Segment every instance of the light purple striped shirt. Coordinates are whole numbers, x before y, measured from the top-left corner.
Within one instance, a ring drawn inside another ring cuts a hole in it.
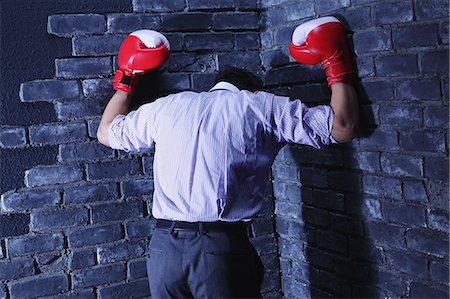
[[[109,130],[109,141],[112,148],[130,151],[151,147],[155,143],[153,214],[154,218],[183,221],[249,221],[259,212],[264,198],[272,163],[280,149],[287,143],[304,144],[319,148],[332,142],[331,131],[334,116],[331,107],[325,105],[308,108],[299,100],[291,101],[287,98],[264,92],[251,93],[247,91],[233,92],[226,89],[200,93],[187,91],[167,96],[145,105],[127,115],[118,115],[111,124]]]

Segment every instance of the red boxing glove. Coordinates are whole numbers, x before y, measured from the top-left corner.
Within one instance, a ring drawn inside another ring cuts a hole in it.
[[[138,79],[137,75],[142,74],[149,70],[157,67],[166,61],[169,56],[170,45],[166,37],[160,33],[152,30],[138,30],[127,36],[121,45],[118,55],[118,64],[119,68],[116,72],[113,82],[113,86],[114,90],[120,90],[128,93],[133,94],[136,88]]]
[[[335,17],[323,17],[318,19],[307,22],[298,26],[294,31],[289,49],[290,53],[294,59],[303,64],[312,65],[321,63],[324,68],[329,86],[337,82],[352,81],[358,79],[352,63],[349,47],[347,42],[342,24]]]

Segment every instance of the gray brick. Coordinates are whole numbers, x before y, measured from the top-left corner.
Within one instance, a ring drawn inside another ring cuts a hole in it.
[[[180,13],[176,14],[169,14],[162,16],[161,27],[163,31],[182,31],[180,32],[189,31],[206,31],[212,28],[212,14],[206,13]]]
[[[297,1],[296,3],[292,5],[288,5],[284,7],[285,12],[287,21],[294,21],[301,20],[305,18],[313,16],[316,13],[314,5],[309,5],[311,4],[307,1],[303,0],[301,1]],[[316,9],[320,9],[321,8],[316,5]],[[319,2],[318,5],[320,6]]]
[[[113,87],[111,79],[88,79],[82,81],[82,88],[84,96],[90,99],[103,99],[112,97],[114,93]]]
[[[188,5],[188,9],[191,10],[217,10],[230,9],[234,9],[235,7],[234,0],[219,0],[213,1],[193,0],[189,0]]]
[[[88,210],[85,208],[74,208],[70,209],[54,210],[50,210],[35,212],[37,211],[32,212],[31,217],[31,229],[34,231],[45,231],[47,230],[65,228],[83,226],[88,224]]]
[[[56,77],[63,78],[85,78],[110,75],[112,71],[112,63],[110,57],[103,57],[99,58],[70,58],[56,59],[55,62],[56,73]]]
[[[35,275],[34,264],[34,260],[31,258],[27,258],[25,259],[21,259],[5,260],[0,263],[0,280],[14,280],[25,277]]]
[[[39,145],[54,144],[70,142],[81,141],[86,139],[87,132],[86,126],[84,122],[73,122],[69,123],[54,123],[39,125],[30,126],[29,128],[30,140],[31,145]]]
[[[448,157],[426,157],[425,160],[424,169],[425,173],[425,177],[430,178],[436,179],[440,179],[445,181],[449,179],[448,166],[449,164]]]
[[[75,165],[59,165],[55,166],[38,166],[29,170],[25,171],[25,185],[29,187],[43,186],[46,185],[61,184],[79,181],[83,178],[83,171],[79,166]]]
[[[448,258],[448,251],[449,247],[448,242],[448,234],[444,233],[438,233],[425,229],[408,229],[406,232],[406,237],[407,247],[412,250],[418,251],[424,253],[434,255],[440,257],[444,257]]]
[[[423,52],[420,54],[420,58],[422,69],[424,73],[440,73],[444,74],[448,72],[449,56],[449,52],[447,48],[439,50]]]
[[[404,236],[405,228],[399,225],[387,223],[385,222],[371,221],[367,223],[367,232],[370,238],[376,242],[376,243],[388,245],[395,247],[404,247]]]
[[[380,171],[380,154],[377,152],[356,152],[354,153],[353,153],[351,159],[349,156],[349,161],[345,164],[349,165],[354,168],[363,170],[367,172],[373,172]]]
[[[172,34],[168,33],[169,34],[165,34],[165,35],[168,40],[170,44],[170,49],[171,53],[184,50],[183,45],[183,38],[181,34],[180,33],[176,33]]]
[[[32,209],[36,209],[55,206],[60,203],[61,196],[59,190],[26,190],[28,191],[14,192],[9,192],[2,195],[1,200],[1,207],[3,212],[22,212],[27,211]]]
[[[21,147],[25,146],[27,142],[25,134],[26,134],[25,129],[26,128],[20,127],[1,127],[0,130],[0,147],[3,148],[8,148]]]
[[[195,73],[193,74],[192,75],[192,89],[196,91],[208,91],[212,86],[213,88],[215,76],[218,74],[212,73]]]
[[[181,53],[179,54],[175,54],[171,55],[169,62],[169,70],[173,72],[210,72],[216,70],[216,55],[192,55],[192,53]]]
[[[99,285],[104,284],[108,284],[114,282],[118,282],[126,279],[126,270],[124,264],[113,264],[111,265],[94,267],[85,269],[77,270],[73,272],[72,277],[73,288],[85,288]]]
[[[286,26],[287,25],[284,26],[274,30],[273,35],[274,44],[277,45],[289,45],[292,40],[292,35],[296,27],[296,25],[292,25]]]
[[[68,277],[64,274],[59,273],[49,276],[45,276],[37,277],[32,280],[12,282],[10,286],[10,293],[12,297],[17,298],[34,298],[49,295],[56,295],[60,293],[69,289]]]
[[[105,162],[93,164],[89,164],[87,170],[88,180],[109,179],[116,179],[124,177],[137,175],[141,173],[140,168],[139,161],[135,159],[133,160],[121,160],[117,161]]]
[[[401,132],[400,137],[400,145],[403,149],[415,151],[436,152],[445,152],[445,135],[443,132],[427,131],[409,131],[407,132]]]
[[[100,121],[100,117],[93,119],[91,119],[87,120],[88,129],[88,133],[89,137],[93,138],[97,138],[97,134],[98,128]]]
[[[62,235],[58,234],[53,234],[51,235],[44,235],[26,236],[18,238],[12,239],[8,239],[6,244],[8,251],[9,257],[25,256],[33,254],[38,253],[56,250],[63,249],[64,244]]]
[[[139,180],[125,181],[121,183],[121,187],[122,193],[124,197],[135,196],[148,195],[152,195],[153,193],[153,180],[149,179],[141,179]]]
[[[370,7],[366,6],[367,7],[360,7],[349,9],[347,9],[341,13],[343,17],[347,24],[344,23],[344,26],[348,25],[349,28],[345,28],[354,31],[358,29],[363,29],[371,27]]]
[[[89,14],[69,14],[65,15],[52,15],[48,17],[47,29],[48,33],[63,37],[71,37],[76,35],[93,34],[102,34],[105,30],[105,19],[103,15]]]
[[[132,0],[133,8],[134,11],[139,12],[168,12],[181,11],[185,9],[186,5],[185,0],[163,1],[159,1],[137,0]]]
[[[448,5],[448,1],[442,0],[416,0],[415,13],[417,20],[434,20],[441,17],[447,19],[449,11]]]
[[[188,89],[190,89],[190,79],[188,75],[186,74],[169,73],[165,73],[160,75],[161,82],[160,80],[159,85],[161,91],[171,92],[178,91],[184,91]]]
[[[23,102],[49,101],[61,99],[69,99],[78,98],[80,95],[80,89],[76,80],[54,80],[50,79],[48,80],[38,80],[26,82],[21,84],[19,93],[20,99]]]
[[[424,125],[429,128],[448,128],[449,124],[448,122],[449,116],[449,110],[448,106],[430,106],[424,108]]]
[[[285,49],[276,49],[274,50],[264,51],[261,56],[262,57],[263,65],[268,69],[272,67],[280,66],[285,65],[289,63],[289,55],[286,53]]]
[[[120,261],[126,261],[129,259],[143,257],[146,250],[146,241],[125,241],[120,243],[116,243],[112,245],[102,245],[97,248],[98,263],[105,264],[112,263]]]
[[[89,226],[69,233],[68,236],[70,247],[80,247],[105,243],[119,240],[123,238],[123,230],[121,224],[110,224],[112,225],[94,226]]]
[[[86,184],[78,186],[72,186],[64,188],[64,202],[66,205],[75,204],[79,204],[96,202],[107,201],[114,201],[118,200],[117,187],[115,183],[107,183],[105,184]]]
[[[128,279],[133,280],[141,278],[147,277],[147,275],[146,260],[133,260],[135,261],[130,261],[128,264]]]
[[[420,107],[400,105],[402,106],[388,105],[381,107],[380,116],[381,114],[381,123],[387,125],[394,126],[400,128],[420,128],[422,125],[422,110]]]
[[[410,294],[411,298],[447,298],[449,297],[449,293],[448,288],[445,287],[445,289],[441,290],[432,287],[421,282],[419,282],[413,281],[415,282],[411,282],[410,290]]]
[[[408,273],[421,278],[426,279],[428,275],[427,264],[427,260],[425,257],[413,254],[406,251],[388,250],[386,254],[388,264],[395,270]]]
[[[358,213],[362,215],[366,218],[377,219],[381,219],[382,217],[381,203],[379,200],[371,198],[364,198],[362,201],[360,208],[358,212]],[[346,200],[349,201],[349,199]],[[353,202],[355,202],[354,199]],[[354,207],[357,208],[357,206]]]
[[[287,13],[285,8],[281,7],[275,7],[277,8],[272,8],[261,12],[260,16],[261,20],[261,28],[269,30],[277,26],[284,25],[287,19],[286,14]],[[303,10],[294,10],[294,12],[289,12],[288,10],[288,13],[292,13],[294,14],[298,12],[302,13],[300,12]]]
[[[449,268],[448,264],[446,264],[447,261],[442,260],[438,260],[436,261],[431,261],[430,264],[430,275],[432,280],[438,282],[442,284],[446,284],[448,283],[449,275]]]
[[[428,199],[424,183],[421,181],[405,181],[403,187],[403,193],[404,199],[409,200],[421,202],[427,202],[427,198]]]
[[[412,226],[422,226],[422,227],[426,226],[426,211],[424,207],[420,206],[415,206],[408,204],[396,204],[388,202],[383,202],[383,214],[386,220],[390,222],[399,223],[403,223],[408,224]]]
[[[449,24],[448,20],[443,22],[442,22],[439,29],[439,35],[440,43],[447,45],[448,45],[449,41]]]
[[[377,285],[386,292],[386,291],[391,292],[398,297],[406,297],[407,291],[410,287],[403,277],[399,276],[397,273],[385,272],[386,271],[377,270],[376,274],[378,278]]]
[[[402,80],[397,82],[396,89],[396,98],[403,100],[440,100],[441,96],[440,91],[440,84],[439,80],[431,80],[422,79],[418,80]]]
[[[410,48],[422,46],[433,46],[437,44],[438,40],[437,31],[438,33],[436,24],[431,24],[427,25],[422,24],[418,25],[410,25],[393,29],[394,48],[398,49],[401,48]]]
[[[240,30],[245,29],[249,30],[254,29],[259,29],[259,21],[258,14],[253,12],[234,12],[232,13],[218,13],[214,15],[213,20],[213,30]]]
[[[398,133],[395,131],[386,130],[378,129],[373,132],[369,137],[360,139],[360,143],[361,147],[371,149],[369,150],[379,149],[383,149],[387,150],[390,149],[394,149],[398,147]]]
[[[109,14],[107,20],[108,32],[113,33],[130,33],[137,30],[145,28],[156,30],[160,29],[159,25],[160,21],[158,16],[149,14],[135,14]]]
[[[240,10],[259,10],[261,5],[259,1],[249,0],[235,0],[235,4],[237,9]]]
[[[124,283],[99,288],[98,292],[102,298],[138,298],[149,297],[150,293],[149,285],[147,279],[140,280]]]
[[[395,199],[401,199],[401,181],[397,179],[391,178],[381,177],[373,175],[363,175],[363,189],[365,193],[375,196],[387,197]]]
[[[4,215],[0,215],[0,238],[8,237],[13,236],[19,236],[27,234],[29,231],[30,218],[29,214],[8,214]]]
[[[151,236],[154,228],[155,226],[155,222],[150,220],[151,219],[139,219],[134,221],[126,223],[126,232],[128,239],[146,238]]]
[[[381,3],[373,7],[373,23],[376,25],[384,25],[398,23],[408,22],[413,20],[413,8],[412,1],[394,1],[396,2],[385,3]]]
[[[288,202],[280,201],[276,201],[275,204],[275,214],[281,217],[283,217],[289,219],[301,219],[301,206],[298,204],[296,204]]]
[[[317,0],[316,5],[317,13],[321,15],[322,14],[330,13],[330,12],[346,7],[350,6],[350,0],[339,0],[335,1],[321,0]]]
[[[448,203],[449,193],[449,185],[447,181],[435,180],[429,179],[425,181],[426,186],[426,190],[429,201],[428,205],[432,207],[443,209],[448,209],[449,201]]]
[[[294,258],[302,260],[302,256],[304,255],[301,248],[301,244],[298,242],[293,241],[289,239],[281,238],[279,240],[279,252],[282,257],[287,257]]]
[[[133,202],[117,203],[113,205],[109,204],[103,204],[92,207],[92,222],[95,224],[99,223],[112,221],[129,219],[136,218],[142,218],[144,214],[144,207],[143,203],[138,201]]]
[[[231,66],[240,68],[244,68],[247,70],[256,70],[260,69],[261,62],[260,57],[258,52],[254,51],[248,51],[242,52],[232,51],[234,52],[222,53],[218,55],[218,61],[219,69],[221,69],[225,66]]]
[[[199,34],[195,33],[196,34],[185,34],[184,40],[185,46],[187,51],[204,50],[213,50],[217,51],[224,50],[231,50],[234,46],[234,38],[233,34],[229,33],[203,33]]]
[[[153,177],[153,156],[144,156],[142,160],[143,166],[143,168],[144,174],[150,177]]]
[[[69,266],[70,270],[86,268],[95,265],[95,254],[93,249],[91,248],[86,248],[88,249],[75,250],[71,253],[70,258],[70,264]]]
[[[58,160],[61,162],[86,161],[105,159],[114,157],[114,150],[110,148],[98,143],[90,142],[91,143],[64,144],[59,146],[59,151]]]
[[[390,77],[399,76],[414,75],[418,72],[417,63],[417,59],[416,55],[411,54],[407,55],[396,55],[382,56],[375,58],[375,63],[378,76],[385,76]]]
[[[434,229],[443,232],[448,232],[449,230],[449,215],[448,211],[439,210],[435,209],[437,210],[429,210],[428,213],[428,226],[432,229]]]
[[[105,104],[99,101],[83,100],[66,100],[62,101],[57,101],[55,109],[57,113],[58,119],[62,120],[66,120],[78,118],[83,118],[87,116],[94,116],[101,115],[104,110]]]
[[[86,37],[82,36],[76,37],[72,39],[72,56],[102,56],[113,55],[117,54],[121,44],[125,38],[123,36],[111,35],[102,35],[100,36],[90,36]]]
[[[363,90],[362,93],[366,93],[369,101],[386,100],[392,100],[394,97],[394,90],[392,82],[384,81],[368,81],[362,83]]]
[[[252,32],[247,32],[243,33],[236,33],[235,36],[235,46],[236,50],[256,50],[260,49],[261,45],[260,44],[260,37],[258,33]]]
[[[369,77],[373,77],[375,74],[375,69],[374,65],[373,58],[369,56],[364,56],[360,57],[356,57],[356,63],[358,75],[360,78]]]
[[[381,158],[381,167],[383,172],[394,175],[399,176],[406,176],[419,177],[423,176],[423,163],[422,158],[412,156],[408,155],[389,153],[382,153]]]

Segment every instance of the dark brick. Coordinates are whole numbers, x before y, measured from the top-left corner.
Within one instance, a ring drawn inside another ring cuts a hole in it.
[[[381,3],[373,6],[373,23],[376,25],[384,25],[398,23],[408,22],[413,20],[413,8],[412,1],[394,1],[396,2],[385,3]]]
[[[361,175],[353,172],[345,171],[329,171],[328,174],[328,181],[329,185],[333,190],[342,191],[352,191],[357,192],[361,190]]]
[[[112,245],[103,245],[99,246],[97,250],[98,262],[101,264],[105,264],[112,263],[120,261],[126,261],[133,258],[143,257],[146,250],[146,241],[142,241],[125,241],[121,243],[116,243]]]
[[[22,212],[34,209],[56,206],[60,201],[61,197],[59,190],[30,190],[13,193],[6,193],[2,195],[1,200],[1,207],[3,212]]]
[[[154,30],[159,30],[159,20],[158,16],[149,14],[109,14],[107,22],[108,32],[115,33],[130,33],[137,30],[141,29],[146,28]]]
[[[438,282],[442,284],[446,284],[448,283],[449,275],[449,270],[448,261],[442,260],[443,261],[438,260],[436,261],[430,261],[430,276],[432,280]]]
[[[29,170],[25,171],[25,182],[26,186],[31,187],[48,185],[69,183],[79,181],[83,178],[83,172],[81,168],[77,165],[59,165],[55,166],[38,166]]]
[[[439,50],[424,52],[421,53],[420,58],[423,73],[440,73],[444,74],[448,72],[449,58],[449,49],[443,49]]]
[[[448,251],[449,247],[448,242],[448,234],[432,232],[432,231],[424,229],[408,229],[406,232],[406,236],[407,248],[424,253],[434,255],[440,257],[444,257],[448,258]]]
[[[422,46],[434,46],[438,41],[437,30],[437,26],[434,24],[425,25],[421,24],[419,25],[409,25],[405,27],[401,27],[393,29],[393,34],[394,48],[398,49],[401,48],[410,48]]]
[[[92,221],[94,224],[99,223],[112,221],[129,219],[134,218],[139,218],[143,217],[144,211],[144,206],[142,202],[136,201],[134,202],[117,203],[113,205],[109,204],[103,204],[92,207]]]
[[[437,179],[441,179],[445,181],[448,181],[449,175],[449,162],[447,157],[426,157],[425,160],[424,169],[425,173],[425,177],[430,178]]]
[[[363,170],[367,172],[373,172],[380,171],[380,156],[379,152],[368,152],[363,151],[359,152],[354,152],[351,157],[345,157],[349,160],[345,163],[353,168]]]
[[[322,248],[328,250],[334,251],[342,254],[346,254],[348,249],[347,248],[347,238],[343,235],[335,232],[329,231],[320,230],[316,230],[315,233],[316,237],[316,241],[319,248]]]
[[[406,251],[400,251],[390,250],[386,252],[387,261],[391,267],[395,270],[403,272],[409,273],[415,276],[426,279],[428,275],[427,264],[427,260],[425,257],[409,253]]]
[[[141,278],[147,277],[147,275],[146,260],[133,260],[135,261],[130,261],[128,264],[128,279],[133,280]]]
[[[441,96],[440,91],[440,84],[439,80],[427,80],[422,79],[418,80],[406,80],[398,81],[396,87],[396,98],[404,100],[440,100]]]
[[[448,12],[449,14],[448,5],[448,1],[444,0],[416,0],[415,13],[417,20],[434,20],[437,18],[443,17],[448,18]]]
[[[373,57],[367,56],[363,56],[359,57],[356,57],[356,64],[358,75],[360,78],[369,77],[373,77],[375,74],[375,69],[373,59]]]
[[[265,73],[263,80],[266,86],[271,85],[283,85],[295,83],[310,83],[311,81],[315,81],[324,80],[324,73],[321,65],[317,65],[312,67],[305,65],[298,64],[291,66],[271,69]]]
[[[422,125],[422,111],[421,107],[414,106],[410,105],[401,105],[397,106],[391,105],[383,105],[380,109],[381,119],[381,123],[387,125],[394,126],[398,128],[420,128]]]
[[[362,92],[366,94],[369,101],[384,100],[392,100],[394,96],[393,87],[393,86],[392,82],[384,81],[368,81],[362,83]]]
[[[148,219],[139,219],[134,221],[126,223],[126,231],[127,237],[131,239],[135,238],[143,238],[150,237],[152,234],[153,230],[155,226],[155,222]]]
[[[285,65],[289,63],[289,56],[286,51],[286,49],[276,49],[274,50],[264,51],[261,56],[262,58],[263,65],[268,69],[271,67],[273,67]]]
[[[169,91],[173,93],[175,91],[184,91],[188,89],[190,89],[190,79],[188,75],[186,74],[169,73],[165,73],[160,76],[161,81],[159,83],[159,88],[163,91]]]
[[[81,78],[101,76],[101,75],[106,76],[112,73],[112,66],[110,57],[102,57],[100,58],[72,58],[56,59],[55,62],[56,73],[56,77],[65,78]]]
[[[114,158],[114,150],[110,148],[98,143],[90,142],[90,143],[64,144],[59,146],[59,151],[58,160],[61,162],[84,161],[98,160],[101,159]]]
[[[306,222],[315,226],[324,227],[328,227],[329,225],[329,212],[323,209],[319,209],[312,207],[307,206],[303,206],[302,208],[303,220]]]
[[[438,208],[447,210],[449,204],[448,200],[449,196],[449,186],[448,181],[434,180],[429,179],[425,181],[426,185],[426,190],[429,201],[428,205]]]
[[[189,0],[188,3],[188,9],[191,10],[217,10],[230,9],[234,9],[235,5],[234,0],[219,0],[213,1],[193,0]]]
[[[39,145],[54,144],[70,142],[81,141],[86,139],[87,132],[85,122],[73,122],[71,123],[55,123],[39,125],[30,126],[29,129],[30,139],[30,143],[34,145]]]
[[[260,49],[261,45],[260,44],[260,38],[258,33],[252,32],[247,32],[243,33],[236,33],[235,36],[235,46],[236,50],[256,50]]]
[[[180,32],[189,31],[206,31],[212,28],[212,15],[209,13],[179,13],[177,14],[169,14],[162,17],[161,27],[163,31],[176,31]]]
[[[256,70],[260,69],[261,62],[260,57],[258,52],[254,51],[247,51],[243,52],[232,51],[234,52],[222,53],[218,55],[218,61],[219,69],[221,69],[225,66],[231,66],[240,68],[244,68],[248,70]]]
[[[78,98],[80,95],[80,89],[77,81],[73,80],[56,80],[51,79],[47,80],[38,80],[26,82],[21,84],[19,93],[20,99],[23,102],[50,101],[54,100],[63,99]]]
[[[34,265],[34,261],[31,257],[26,259],[19,259],[7,260],[0,262],[0,280],[14,280],[25,277],[35,275]]]
[[[58,101],[55,108],[57,113],[58,119],[63,120],[67,120],[77,118],[83,118],[87,116],[94,116],[101,115],[104,110],[105,104],[99,101],[85,100],[66,100],[62,101]]]
[[[140,179],[142,180],[138,180],[126,181],[121,183],[121,187],[122,193],[124,197],[134,196],[147,195],[151,195],[153,192],[153,180],[149,179]]]
[[[21,127],[3,127],[1,128],[0,129],[0,147],[3,148],[10,148],[26,146],[26,142],[27,144],[25,133],[26,135],[25,128]]]
[[[447,291],[443,290],[439,290],[423,283],[414,281],[415,282],[411,282],[410,289],[410,298],[448,298],[449,296],[448,288],[447,287]]]
[[[142,158],[143,168],[144,174],[148,175],[149,177],[153,177],[153,156],[146,156]]]
[[[208,72],[216,70],[216,55],[192,55],[192,53],[182,53],[176,54],[171,55],[169,62],[169,70],[173,72],[179,72],[177,71],[186,72]]]
[[[187,51],[204,50],[213,50],[217,51],[224,50],[231,50],[234,46],[234,38],[233,34],[229,33],[204,33],[198,34],[189,34],[185,35],[184,40]]]
[[[380,149],[385,150],[394,149],[398,148],[398,134],[396,131],[392,131],[379,129],[373,132],[368,138],[364,138],[360,139],[360,143],[361,147],[371,149],[369,150]]]
[[[111,79],[88,79],[82,81],[82,88],[84,96],[90,99],[101,99],[108,98],[112,97],[112,96],[114,92]]]
[[[344,278],[340,275],[337,275],[333,273],[325,271],[320,271],[319,274],[319,279],[320,285],[328,291],[335,293],[340,297],[349,298],[351,294],[351,284],[349,280]]]
[[[70,260],[70,264],[69,266],[70,270],[86,268],[90,266],[96,265],[95,264],[95,251],[91,248],[86,248],[88,249],[75,250],[71,253]]]
[[[378,196],[388,197],[396,199],[401,199],[401,181],[397,179],[377,176],[373,175],[363,175],[363,188],[364,192],[371,195]]]
[[[150,291],[148,281],[147,279],[140,280],[129,282],[99,288],[98,292],[102,298],[141,298],[150,296]]]
[[[80,247],[116,241],[123,238],[123,230],[121,224],[110,224],[112,225],[96,226],[89,226],[83,229],[77,230],[72,232],[68,234],[69,243],[71,247]]]
[[[79,270],[72,272],[72,278],[73,288],[85,288],[114,282],[118,282],[126,279],[126,270],[124,264],[111,264],[113,265],[101,266]]]
[[[396,247],[405,247],[404,237],[405,227],[398,225],[384,222],[372,221],[368,221],[366,227],[367,225],[367,232],[370,238],[379,244],[384,244]]]
[[[316,3],[316,8],[317,12],[319,15],[329,13],[332,11],[340,9],[346,7],[350,6],[350,0],[340,0],[334,1],[322,0],[318,0]],[[306,5],[309,2],[305,2]],[[308,5],[311,6],[313,5]]]
[[[376,275],[378,279],[376,284],[384,291],[389,291],[393,293],[398,297],[406,297],[407,292],[409,288],[409,284],[404,278],[400,276],[396,273],[387,272],[377,269]]]
[[[181,11],[185,9],[186,5],[185,0],[163,1],[159,1],[137,0],[132,0],[133,8],[134,11],[141,12],[166,12]]]
[[[313,190],[312,195],[312,200],[311,204],[318,208],[322,208],[333,211],[344,211],[345,207],[344,195],[340,193],[335,192],[333,188],[333,190]]]
[[[347,234],[359,236],[362,236],[364,232],[363,231],[363,226],[361,220],[357,219],[358,218],[349,217],[345,215],[334,213],[333,212],[330,216],[331,225],[330,225],[333,230]]]
[[[360,238],[356,239],[349,238],[349,252],[351,257],[359,260],[368,261],[372,263],[380,265],[385,262],[385,258],[384,249],[381,247],[376,247],[371,240],[358,239]]]
[[[88,180],[109,179],[107,178],[114,179],[136,175],[141,173],[140,168],[139,161],[135,159],[133,160],[123,160],[107,162],[93,164],[89,164],[87,170]]]
[[[259,1],[249,0],[235,0],[235,4],[237,9],[240,10],[259,10],[260,6],[260,5]]]
[[[103,15],[89,14],[71,14],[69,15],[52,15],[48,17],[47,29],[48,33],[63,37],[71,37],[76,35],[93,34],[99,34],[104,33],[105,29],[105,19]]]
[[[104,184],[85,184],[80,186],[66,187],[64,189],[64,203],[67,205],[106,201],[116,201],[118,198],[117,187],[115,183],[108,183]]]
[[[58,234],[51,235],[44,235],[26,236],[18,238],[12,239],[7,239],[7,246],[9,257],[25,256],[33,254],[38,253],[56,250],[63,249],[63,239],[62,235]]]
[[[424,108],[424,125],[429,128],[448,128],[449,124],[448,122],[449,118],[449,107],[447,106],[430,106]]]
[[[351,9],[347,9],[341,13],[340,13],[343,17],[345,21],[343,24],[346,29],[350,30],[355,31],[358,29],[363,29],[371,27],[370,8],[371,7],[358,7]]]
[[[381,167],[383,172],[399,176],[408,176],[419,177],[423,176],[423,163],[422,158],[420,158],[408,155],[389,153],[383,153],[381,156]]]
[[[405,149],[415,151],[438,152],[445,152],[445,134],[441,132],[429,131],[410,131],[406,132],[400,132],[400,146]]]
[[[102,56],[113,55],[117,54],[121,44],[125,38],[123,36],[111,35],[102,35],[100,36],[93,36],[83,37],[81,36],[73,38],[72,43],[72,56]]]
[[[213,87],[216,74],[214,73],[195,73],[193,74],[192,75],[192,86],[193,90],[198,91],[206,91]]]
[[[405,181],[403,187],[403,195],[404,199],[409,200],[422,202],[426,202],[428,197],[427,196],[424,184],[422,181]]]
[[[170,49],[171,53],[178,51],[182,51],[183,49],[183,39],[181,34],[179,33],[175,33],[173,34],[165,34],[165,35],[168,40],[170,44]]]
[[[416,74],[418,70],[417,65],[417,59],[416,55],[411,54],[407,55],[394,55],[375,57],[375,63],[378,76],[385,76],[390,77],[399,76],[412,75]]]
[[[54,229],[83,226],[88,224],[88,210],[85,208],[74,208],[70,209],[54,210],[50,210],[35,212],[37,211],[32,212],[31,217],[31,227],[33,231],[43,231],[47,230]]]
[[[33,280],[12,282],[10,286],[10,293],[12,297],[17,298],[32,298],[49,295],[55,295],[63,291],[67,291],[69,288],[68,278],[67,275],[59,274],[55,274],[51,276],[47,276],[35,277]]]
[[[429,210],[428,213],[428,226],[432,229],[434,229],[443,232],[448,232],[449,230],[449,214],[447,211],[437,210]]]
[[[388,202],[383,202],[383,214],[386,220],[390,222],[399,223],[403,223],[415,226],[426,226],[426,208],[419,206],[415,206],[408,204],[396,204]]]
[[[237,30],[247,29],[245,30],[258,29],[259,27],[259,21],[258,14],[253,12],[235,12],[231,13],[218,13],[214,15],[213,20],[213,30],[230,30],[232,29]]]
[[[447,45],[448,45],[449,41],[449,24],[448,20],[443,22],[442,22],[439,29],[439,35],[440,43]]]

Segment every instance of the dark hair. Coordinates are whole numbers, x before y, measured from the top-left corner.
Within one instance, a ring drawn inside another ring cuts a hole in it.
[[[217,82],[224,81],[230,83],[234,85],[241,90],[248,90],[254,92],[262,89],[263,87],[262,80],[258,77],[252,73],[243,69],[238,68],[229,66],[226,66],[218,73],[215,79],[214,84],[219,83]]]

